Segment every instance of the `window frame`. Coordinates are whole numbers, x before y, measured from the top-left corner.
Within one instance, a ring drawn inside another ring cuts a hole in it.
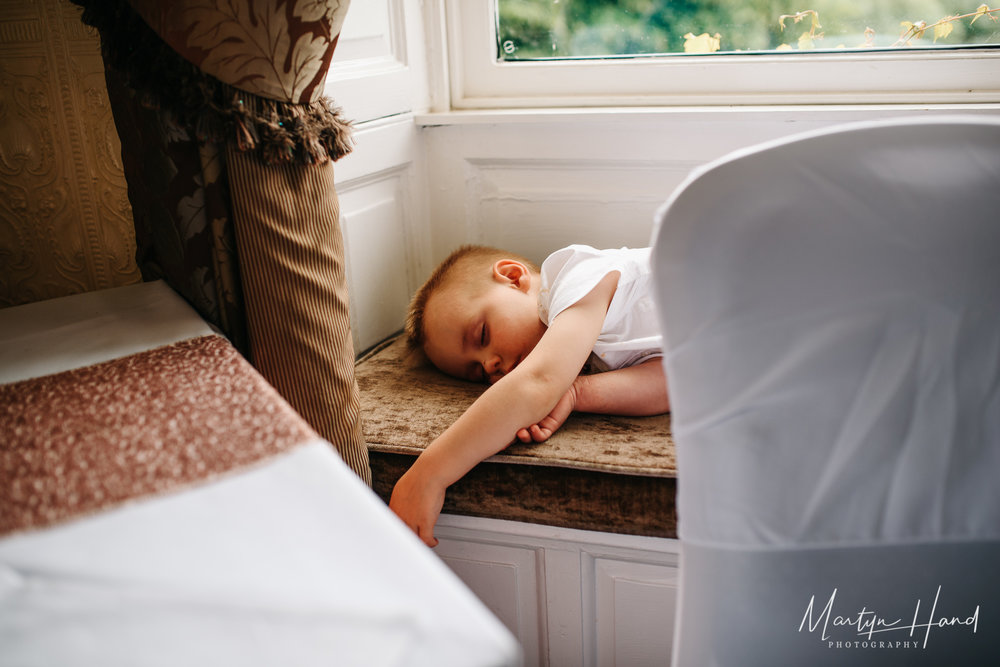
[[[499,62],[496,56],[497,30],[493,0],[444,0],[447,28],[450,99],[452,109],[482,109],[552,107],[595,107],[838,104],[940,104],[1000,102],[1000,48],[922,49],[910,51],[888,50],[807,53],[678,55],[651,58]]]

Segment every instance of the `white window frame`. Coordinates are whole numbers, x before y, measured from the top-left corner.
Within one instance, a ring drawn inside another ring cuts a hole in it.
[[[1000,103],[1000,48],[975,49],[789,54],[670,56],[659,58],[498,62],[496,56],[497,35],[492,0],[444,0],[447,25],[449,82],[451,109],[487,109],[545,107],[848,104],[915,104]]]

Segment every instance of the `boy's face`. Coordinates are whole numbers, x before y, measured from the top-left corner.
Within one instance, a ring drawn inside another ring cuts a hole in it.
[[[483,279],[475,279],[472,284],[446,284],[430,297],[425,307],[425,353],[436,367],[447,374],[473,381],[494,383],[520,363],[537,344],[546,328],[538,317],[537,302],[537,287],[529,270],[522,264],[513,260],[501,260],[493,265],[489,283],[484,286]],[[452,283],[463,282],[456,279]]]

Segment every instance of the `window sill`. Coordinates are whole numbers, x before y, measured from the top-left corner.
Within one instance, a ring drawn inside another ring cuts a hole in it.
[[[924,114],[1000,114],[1000,104],[996,103],[951,104],[816,105],[795,105],[636,107],[527,108],[510,109],[456,110],[415,114],[414,122],[419,127],[457,126],[464,125],[564,123],[665,121],[703,120],[714,116],[727,121],[765,119],[770,121],[829,120],[853,120],[873,115],[884,116],[889,114],[902,116]]]
[[[525,522],[590,531],[670,538],[676,537],[676,461],[668,414],[650,417],[620,417],[575,413],[548,442],[527,445],[516,443],[478,465],[448,489],[443,511],[447,513]],[[482,386],[449,378],[430,367],[407,368],[405,345],[398,337],[371,351],[355,365],[375,492],[388,502],[395,484],[433,437],[445,430],[482,391]]]

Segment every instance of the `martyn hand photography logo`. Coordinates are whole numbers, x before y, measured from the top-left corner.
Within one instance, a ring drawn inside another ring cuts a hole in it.
[[[818,605],[815,593],[810,599],[799,627],[799,632],[819,633],[819,639],[827,644],[828,648],[900,649],[926,649],[933,630],[963,626],[974,635],[978,630],[980,606],[955,614],[953,609],[946,613],[940,613],[939,606],[942,588],[939,584],[931,604],[927,605],[919,598],[915,600],[913,615],[909,618],[887,618],[879,615],[879,611],[863,605],[860,609],[852,609],[847,614],[835,609],[837,589],[833,590],[822,610],[817,610]]]

